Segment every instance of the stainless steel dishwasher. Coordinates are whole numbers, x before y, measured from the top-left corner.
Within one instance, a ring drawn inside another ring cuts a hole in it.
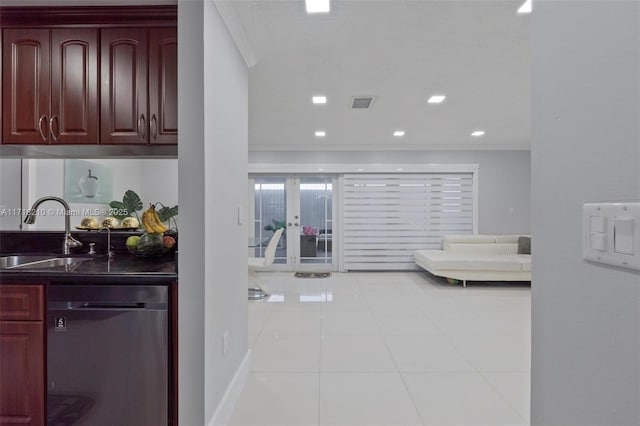
[[[47,425],[52,426],[86,425],[97,426],[155,426],[168,424],[169,350],[168,288],[164,286],[98,285],[65,284],[49,286],[47,292]]]

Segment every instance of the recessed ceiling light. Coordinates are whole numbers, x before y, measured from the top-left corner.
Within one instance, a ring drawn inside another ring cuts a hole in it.
[[[318,95],[319,96],[313,96],[312,99],[313,104],[326,104],[327,102],[327,97]]]
[[[397,168],[396,171],[403,171],[403,169],[401,168]]]
[[[433,104],[438,104],[443,102],[446,98],[446,96],[444,95],[433,95],[428,99],[428,103]]]
[[[522,14],[531,13],[532,11],[532,4],[533,0],[525,0],[525,2],[521,5],[517,11],[518,14]]]
[[[362,172],[360,171],[364,171],[364,169],[360,168],[358,168],[357,171]]]
[[[326,13],[330,11],[330,0],[305,0],[306,12],[310,14],[313,13]]]
[[[318,171],[323,171],[326,169],[323,168],[319,168]]]
[[[316,137],[324,137],[326,136],[326,132],[324,131],[316,131],[315,134]]]
[[[485,131],[483,130],[476,130],[471,133],[471,136],[478,137],[485,135]]]
[[[405,131],[403,130],[396,130],[395,132],[394,130],[393,136],[397,137],[401,137],[405,135]]]

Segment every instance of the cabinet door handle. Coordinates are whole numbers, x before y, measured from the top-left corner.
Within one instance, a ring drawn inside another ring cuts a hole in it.
[[[157,134],[158,128],[157,118],[155,114],[153,114],[150,121],[150,134],[151,132],[151,125],[153,125],[153,131],[152,136],[154,140],[157,138]]]
[[[138,120],[138,133],[140,137],[143,142],[146,138],[146,120],[144,114],[141,114],[141,115]],[[141,126],[141,122],[142,120],[142,124]]]
[[[55,143],[56,142],[58,141],[59,133],[58,131],[58,136],[56,136],[54,129],[54,121],[58,122],[58,117],[57,115],[58,114],[54,115],[50,118],[49,123],[50,133]],[[58,123],[58,127],[59,127],[59,123]]]
[[[46,115],[42,115],[39,120],[38,123],[38,129],[43,140],[46,141],[47,141],[47,137],[44,133],[42,127],[43,120],[45,122],[45,126],[47,121],[47,116]]]

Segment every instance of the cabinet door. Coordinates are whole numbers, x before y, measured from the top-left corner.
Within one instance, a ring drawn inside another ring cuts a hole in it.
[[[97,94],[98,74],[97,65],[98,29],[52,29],[51,34],[51,100],[50,137],[52,143],[77,144],[98,144],[98,98]]]
[[[50,60],[49,29],[5,29],[3,39],[2,62],[3,94],[2,98],[3,108],[3,144],[43,144],[48,143],[49,98],[50,88],[49,82]]]
[[[43,323],[39,321],[34,322],[12,321],[0,321],[0,426],[29,425],[40,426],[44,425],[44,397],[45,393],[44,366]]]
[[[101,29],[101,125],[101,144],[134,144],[147,143],[148,138],[147,85],[147,29],[131,28]]]
[[[155,28],[150,30],[149,71],[149,112],[150,116],[149,131],[151,144],[177,144],[177,122],[178,118],[177,109],[177,64],[178,60],[177,53],[177,30],[173,28]]]
[[[5,320],[17,320],[24,321],[31,320],[38,321],[43,320],[44,304],[44,289],[43,285],[5,284],[0,282],[0,321]]]

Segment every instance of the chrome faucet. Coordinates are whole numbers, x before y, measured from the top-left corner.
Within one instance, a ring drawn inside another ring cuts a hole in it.
[[[102,226],[104,227],[100,227],[98,231],[107,230],[108,234],[107,241],[107,255],[109,258],[113,257],[113,253],[111,243],[111,229],[108,227]]]
[[[70,229],[70,207],[64,199],[52,196],[47,196],[39,199],[34,203],[24,221],[25,224],[34,224],[35,222],[39,205],[46,201],[56,201],[62,204],[65,210],[65,233],[62,250],[64,254],[69,254],[71,248],[81,247],[82,243],[71,236]]]

